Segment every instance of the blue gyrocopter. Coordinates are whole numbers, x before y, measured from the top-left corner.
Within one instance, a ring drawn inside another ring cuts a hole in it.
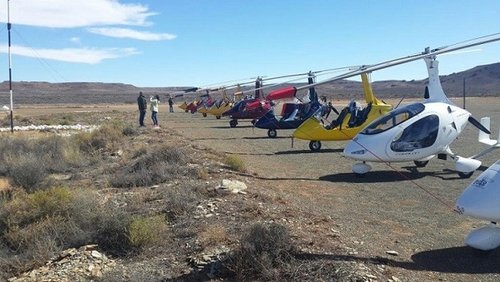
[[[326,112],[328,106],[320,103],[318,95],[314,87],[310,87],[308,90],[308,94],[303,101],[299,99],[300,103],[284,103],[280,116],[276,115],[274,108],[268,112],[255,123],[255,127],[263,129],[268,129],[267,135],[271,138],[277,137],[277,129],[296,129],[306,120],[317,113]],[[268,100],[273,101],[286,98],[296,97],[297,91],[296,87],[291,86],[270,92],[266,98]],[[312,72],[308,72],[308,84],[312,84],[315,83],[315,74]],[[333,110],[338,113],[335,108],[332,107]]]

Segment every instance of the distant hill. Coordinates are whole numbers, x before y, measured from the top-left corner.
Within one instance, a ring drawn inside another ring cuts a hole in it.
[[[77,82],[63,83],[32,82],[13,82],[14,104],[67,104],[134,103],[139,91],[143,91],[147,96],[157,94],[164,98],[169,94],[189,87],[158,87],[140,88],[130,84],[116,83]],[[442,86],[448,96],[461,96],[463,92],[463,81],[466,80],[466,95],[471,96],[495,96],[500,94],[500,62],[488,65],[478,66],[462,72],[455,73],[441,77]],[[394,80],[373,82],[372,86],[376,95],[382,98],[395,98],[403,96],[408,97],[423,97],[426,79],[408,81]],[[362,93],[361,83],[349,80],[343,80],[317,87],[318,93],[336,99],[349,99],[353,97],[360,98]],[[5,81],[0,84],[0,105],[5,105],[9,103],[9,83]]]

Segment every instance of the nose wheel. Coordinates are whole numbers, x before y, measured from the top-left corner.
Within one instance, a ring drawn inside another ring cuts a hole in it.
[[[365,162],[361,162],[363,163],[357,163],[353,165],[352,170],[356,175],[357,176],[362,177],[372,169],[371,165],[370,165]]]

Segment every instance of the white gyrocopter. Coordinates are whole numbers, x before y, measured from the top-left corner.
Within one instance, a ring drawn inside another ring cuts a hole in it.
[[[353,138],[346,146],[343,152],[344,156],[361,162],[353,165],[353,172],[359,176],[370,171],[372,167],[366,162],[402,162],[413,161],[417,167],[425,167],[429,161],[437,155],[440,159],[450,158],[455,161],[456,170],[461,178],[469,178],[475,170],[481,166],[481,161],[477,160],[480,155],[469,157],[462,157],[453,153],[449,146],[462,132],[469,121],[487,135],[491,132],[473,117],[470,112],[455,105],[448,99],[443,90],[439,79],[437,55],[500,40],[500,34],[496,34],[488,36],[481,37],[481,41],[476,40],[472,43],[459,45],[457,44],[433,50],[427,49],[422,53],[376,65],[365,67],[369,71],[377,70],[423,58],[426,63],[429,76],[428,83],[425,89],[425,101],[411,104],[397,108],[375,120]]]
[[[464,191],[457,201],[456,206],[456,210],[461,214],[483,220],[490,221],[490,223],[482,227],[472,230],[465,239],[465,244],[473,248],[485,251],[491,250],[500,246],[500,229],[497,224],[500,220],[500,158],[485,171],[478,176]],[[483,155],[495,149],[500,148],[500,132],[497,140],[490,139],[488,135],[480,132],[479,137],[479,141],[489,146],[486,150],[474,156]],[[490,122],[489,118],[482,118],[480,123],[489,129]]]

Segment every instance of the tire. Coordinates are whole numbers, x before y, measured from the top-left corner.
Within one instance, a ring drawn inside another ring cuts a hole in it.
[[[428,163],[430,161],[414,161],[414,165],[415,163],[416,167],[421,168],[425,167]]]
[[[231,120],[230,121],[229,123],[231,128],[232,128],[236,127],[238,123],[237,120],[233,120],[235,119]]]
[[[320,150],[321,148],[321,142],[319,141],[310,141],[309,146],[310,150],[314,152],[316,152]]]
[[[474,171],[470,172],[466,172],[468,173],[462,172],[458,172],[458,175],[461,177],[459,178],[463,178],[465,179],[469,178],[473,175]]]
[[[221,116],[216,116],[216,119],[221,119]]]
[[[269,129],[267,133],[268,137],[272,138],[276,138],[277,136],[277,130],[275,129]]]
[[[207,117],[207,114],[205,113],[201,114],[204,116],[202,117]]]

